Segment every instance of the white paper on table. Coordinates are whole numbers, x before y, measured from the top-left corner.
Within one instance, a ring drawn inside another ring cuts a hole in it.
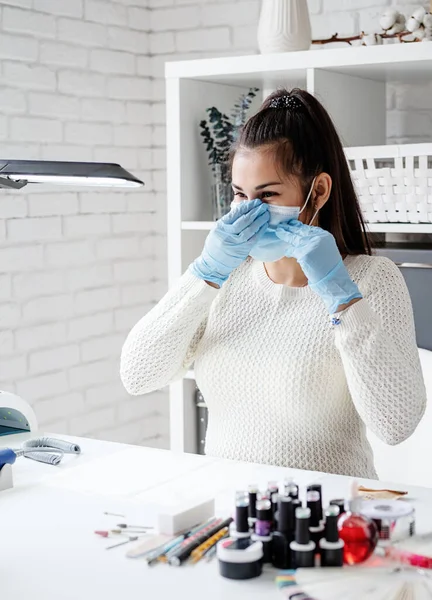
[[[295,470],[212,458],[189,454],[178,454],[145,448],[133,447],[116,452],[104,457],[94,458],[89,462],[60,473],[45,482],[45,486],[59,488],[88,495],[96,495],[108,498],[112,507],[119,501],[126,500],[140,507],[146,507],[146,513],[153,518],[164,508],[178,508],[182,510],[192,505],[214,498],[216,502],[216,515],[232,514],[234,506],[234,490],[246,490],[250,484],[256,484],[261,489],[266,489],[268,482],[273,480],[281,484],[284,478],[293,477],[303,492],[306,485],[318,481],[323,477],[322,473]],[[108,507],[104,510],[117,511]]]
[[[178,478],[201,465],[202,458],[195,455],[178,455],[167,452],[155,451],[153,458],[151,449],[136,447],[123,450],[105,457],[96,458],[89,463],[85,463],[71,470],[60,473],[49,481],[45,485],[64,488],[87,494],[99,494],[113,496],[132,497],[145,491]]]

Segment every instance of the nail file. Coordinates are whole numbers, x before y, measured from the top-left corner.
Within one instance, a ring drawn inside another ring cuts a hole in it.
[[[215,512],[214,498],[192,506],[190,504],[183,507],[179,506],[171,508],[164,508],[164,512],[159,514],[157,518],[157,530],[162,534],[172,536],[190,529],[214,516]]]

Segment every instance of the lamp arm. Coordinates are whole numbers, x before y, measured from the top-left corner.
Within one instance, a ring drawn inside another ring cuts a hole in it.
[[[20,189],[27,185],[27,180],[20,180],[16,181],[12,180],[7,177],[1,177],[0,175],[0,189],[4,188],[7,189]]]

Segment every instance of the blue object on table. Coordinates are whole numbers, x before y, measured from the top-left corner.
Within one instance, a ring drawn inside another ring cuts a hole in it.
[[[17,457],[24,456],[40,462],[55,465],[59,464],[65,453],[79,455],[81,452],[79,445],[67,441],[59,440],[55,438],[42,437],[29,440],[23,443],[22,447],[17,449],[6,448],[0,449],[0,470],[6,464],[13,464]]]
[[[17,453],[16,452],[9,448],[0,448],[0,471],[4,465],[7,464],[11,464],[11,466],[15,462],[17,457]]]

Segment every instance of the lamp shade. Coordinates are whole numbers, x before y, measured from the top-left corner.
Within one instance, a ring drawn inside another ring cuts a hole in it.
[[[91,186],[133,188],[143,186],[143,182],[124,169],[119,164],[111,163],[69,162],[52,161],[24,160],[10,160],[0,159],[0,187],[7,188],[19,189],[30,183],[39,184]]]

